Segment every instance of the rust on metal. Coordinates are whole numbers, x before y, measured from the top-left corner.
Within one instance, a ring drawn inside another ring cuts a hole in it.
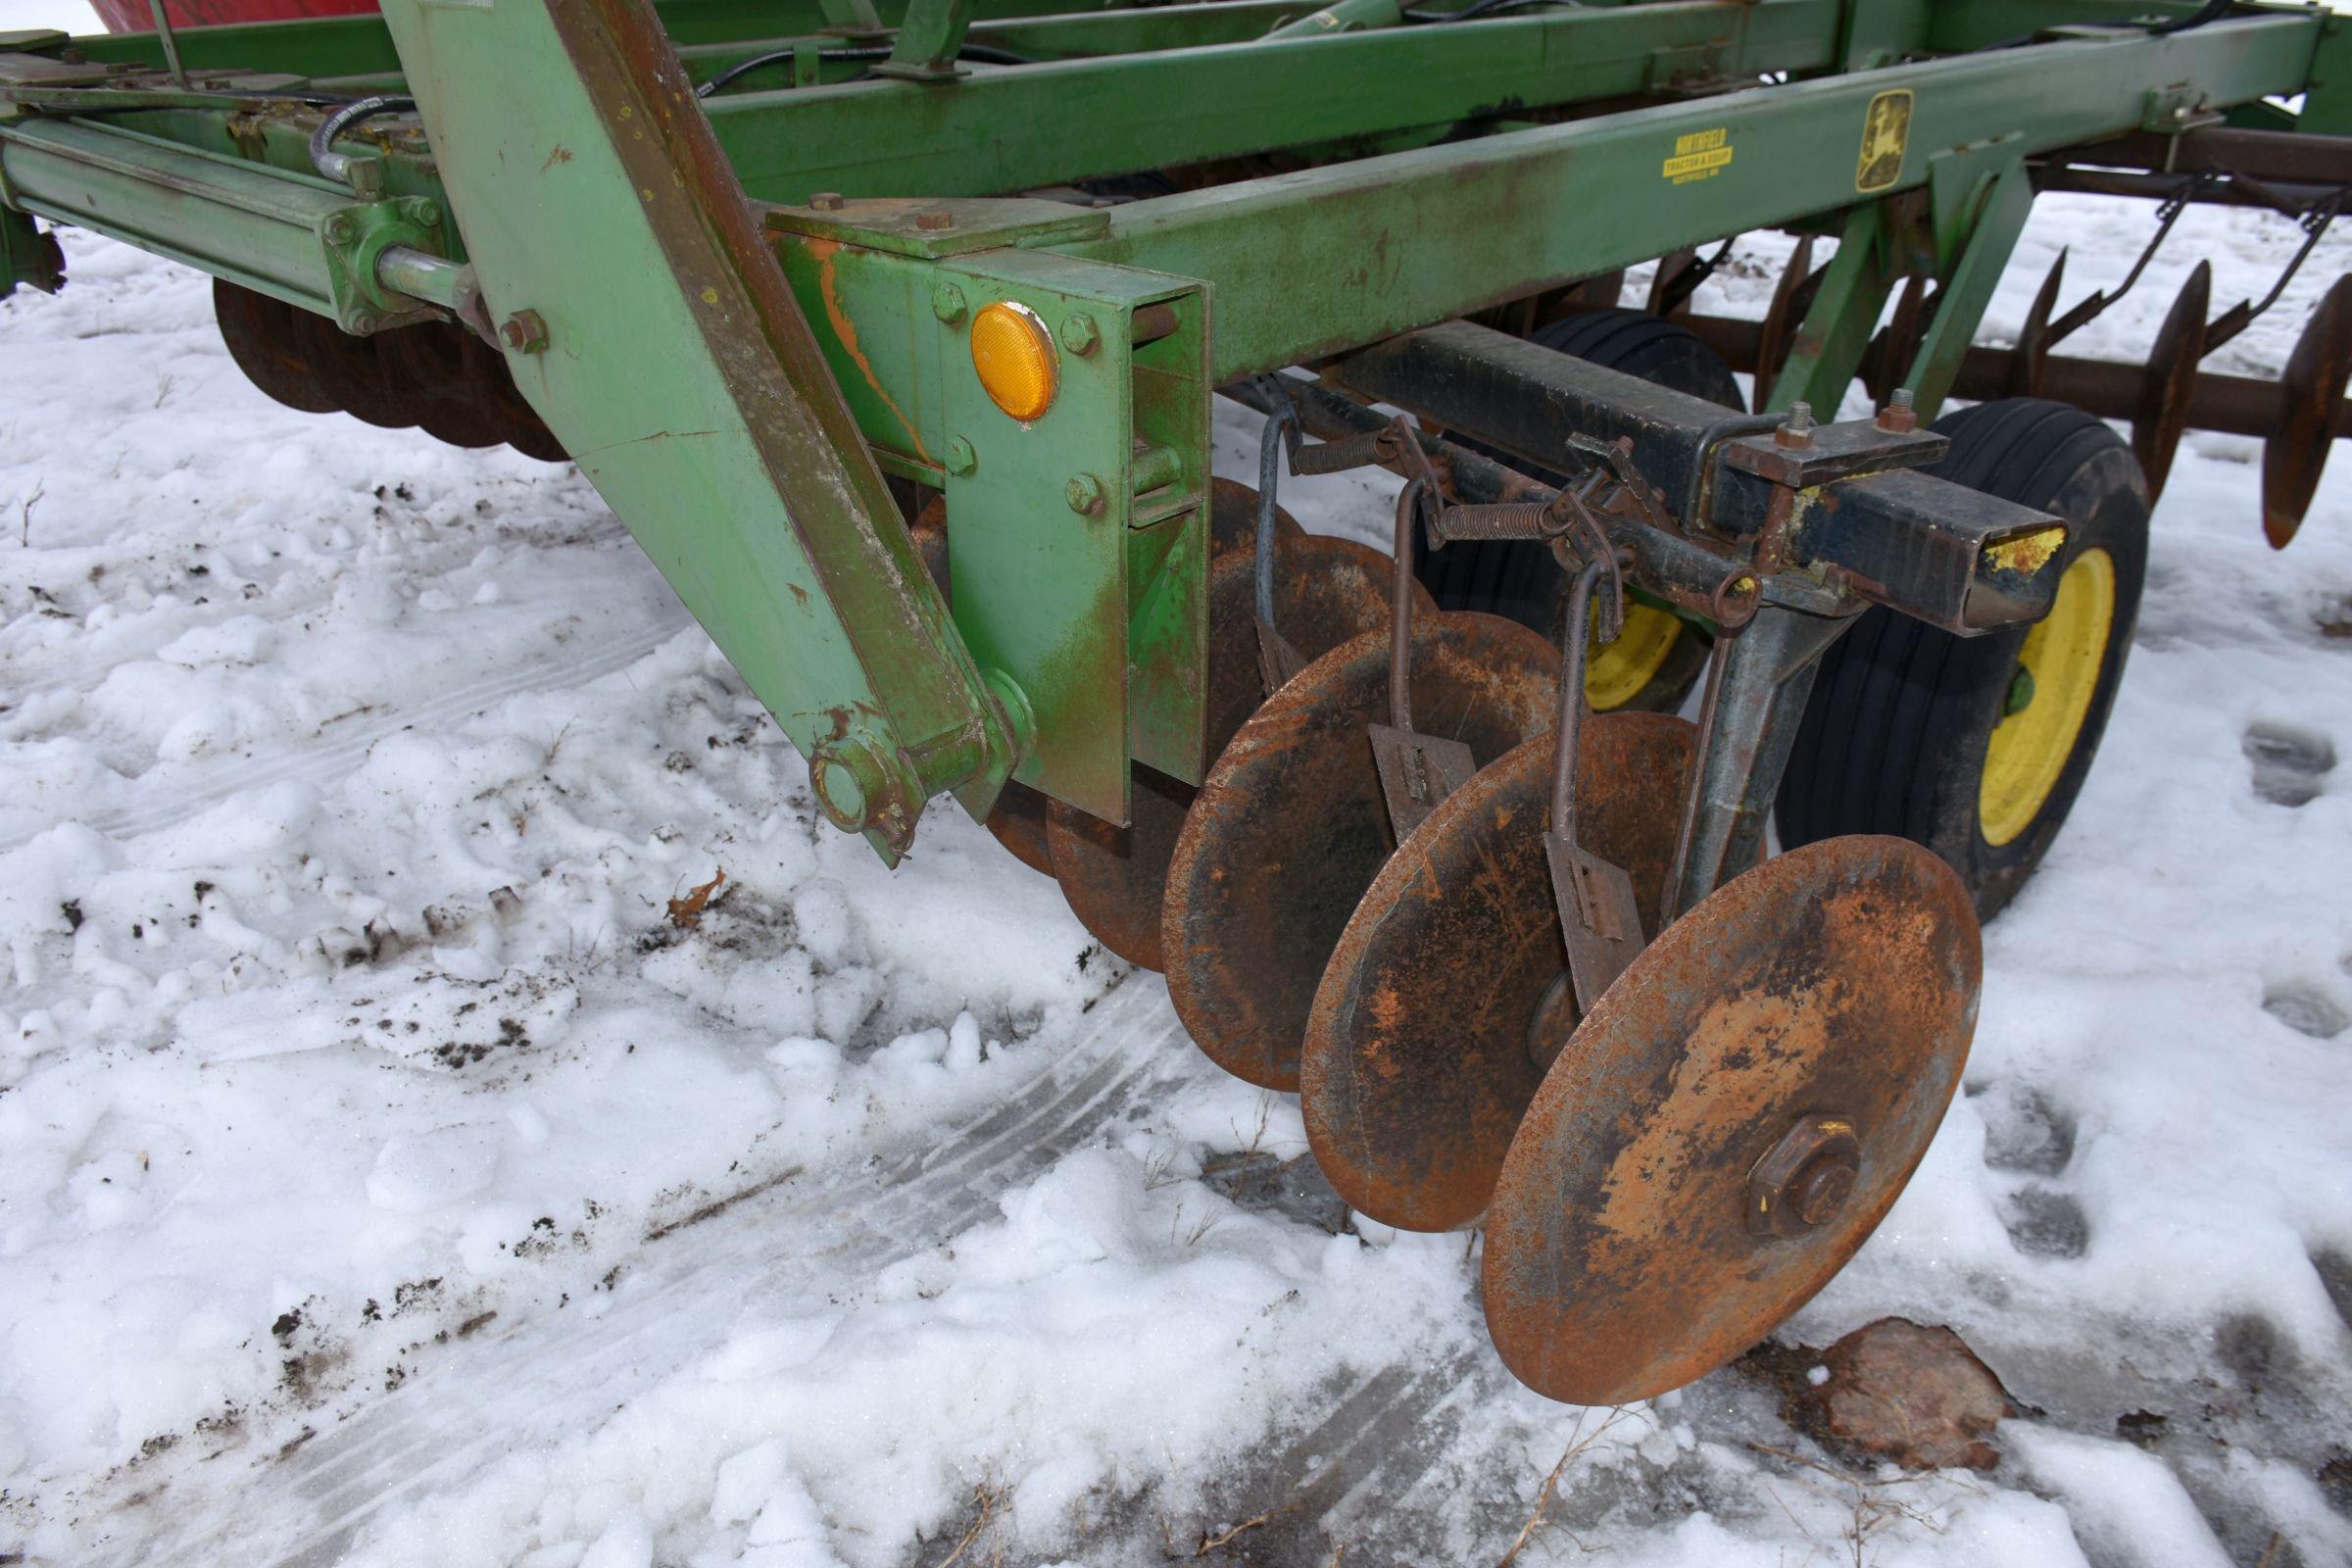
[[[2132,444],[2146,480],[2151,504],[2161,495],[2178,444],[2188,423],[2191,397],[2204,352],[2211,282],[2211,264],[2200,261],[2190,273],[2157,336],[2149,356],[2149,366],[2132,420]]]
[[[1122,828],[1056,801],[1048,806],[1050,860],[1072,910],[1090,933],[1120,957],[1147,969],[1163,968],[1161,928],[1168,868],[1196,793],[1192,787],[1139,764],[1134,771],[1130,824]],[[1360,543],[1326,536],[1278,536],[1275,579],[1278,614],[1286,636],[1310,657],[1382,624],[1391,570],[1388,557]],[[1236,548],[1212,564],[1209,580],[1207,732],[1211,754],[1221,750],[1256,707],[1263,691],[1256,654],[1253,550]]]
[[[306,413],[345,412],[381,428],[418,427],[442,442],[472,449],[505,443],[538,461],[564,462],[566,454],[515,387],[503,357],[471,333],[450,322],[425,322],[364,336],[346,334],[331,321],[223,279],[214,280],[214,311],[222,338],[238,368],[260,391],[286,406]]]
[[[1314,662],[1267,703],[1228,747],[1208,775],[1170,867],[1163,942],[1170,954],[1169,988],[1177,1012],[1204,1053],[1228,1071],[1266,1088],[1298,1088],[1300,1051],[1319,980],[1358,903],[1390,858],[1396,842],[1366,727],[1388,713],[1390,642],[1386,630],[1367,634]],[[1417,613],[1412,691],[1414,731],[1460,740],[1483,764],[1551,728],[1560,660],[1549,642],[1514,622],[1477,612]]]
[[[1487,1323],[1505,1364],[1539,1394],[1583,1405],[1630,1402],[1682,1386],[1738,1355],[1812,1297],[1858,1249],[1888,1210],[1924,1153],[1959,1082],[1976,1017],[1982,968],[1979,930],[1964,884],[1934,854],[1899,838],[1851,836],[1811,844],[1738,877],[1658,937],[1571,1037],[1531,1102],[1505,1156],[1489,1214],[1483,1276]],[[1750,1228],[1751,1179],[1807,1119],[1849,1125],[1853,1142],[1797,1200],[1820,1219],[1764,1235]]]
[[[2331,286],[2307,323],[2284,368],[2280,419],[2265,440],[2263,473],[2264,533],[2274,548],[2283,548],[2295,535],[2315,494],[2330,449],[2348,376],[2352,374],[2352,275],[2342,276]]]
[[[1221,477],[1212,477],[1209,486],[1209,549],[1212,562],[1238,550],[1246,552],[1254,550],[1259,491],[1250,485]],[[1278,537],[1296,539],[1304,537],[1304,529],[1287,510],[1276,506],[1276,525]]]
[[[1446,803],[1372,880],[1331,952],[1305,1026],[1300,1087],[1310,1145],[1327,1177],[1351,1206],[1384,1223],[1422,1231],[1468,1225],[1486,1208],[1513,1132],[1577,1015],[1544,843],[1557,747],[1545,732],[1487,767]],[[1654,920],[1674,854],[1683,792],[1694,750],[1694,726],[1669,714],[1614,712],[1587,717],[1580,733],[1576,803],[1579,841],[1630,872],[1644,920]]]

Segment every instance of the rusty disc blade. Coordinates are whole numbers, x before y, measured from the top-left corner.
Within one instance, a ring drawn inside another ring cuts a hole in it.
[[[276,402],[300,412],[318,414],[340,412],[340,406],[320,387],[315,370],[300,351],[292,306],[216,276],[213,291],[217,322],[233,362],[255,386]]]
[[[2146,480],[2151,504],[2160,496],[2180,441],[2187,424],[2189,406],[2204,351],[2211,284],[2211,264],[2199,261],[2184,283],[2155,340],[2132,423],[2132,444]]]
[[[2298,530],[2311,502],[2329,454],[2348,376],[2352,376],[2352,274],[2333,283],[2305,327],[2287,363],[2283,376],[2280,424],[2264,440],[2263,500],[2266,536],[2274,548],[2284,548]]]
[[[1105,948],[1133,964],[1155,970],[1163,967],[1160,932],[1168,867],[1196,792],[1194,787],[1140,764],[1134,768],[1129,826],[1121,828],[1057,801],[1049,803],[1047,816],[1050,862],[1075,915]],[[1351,540],[1302,535],[1276,539],[1276,618],[1282,634],[1309,658],[1386,622],[1392,571],[1388,556]],[[1209,581],[1209,645],[1206,735],[1208,756],[1214,758],[1256,707],[1263,691],[1256,651],[1253,552],[1236,550],[1212,564]],[[1437,612],[1417,587],[1418,603]]]
[[[1015,781],[1006,782],[985,823],[989,832],[1013,856],[1030,868],[1050,876],[1055,875],[1050,839],[1049,818],[1050,798],[1035,789]]]
[[[1859,1248],[1892,1204],[1928,1147],[1961,1076],[1977,1014],[1982,963],[1978,926],[1965,886],[1932,852],[1893,837],[1846,836],[1803,847],[1737,877],[1658,937],[1566,1042],[1514,1136],[1489,1209],[1483,1279],[1487,1324],[1503,1360],[1522,1381],[1546,1396],[1586,1405],[1629,1402],[1682,1386],[1738,1355],[1812,1297]],[[1760,1236],[1749,1224],[1757,1178],[1804,1132],[1838,1126],[1845,1151],[1830,1183],[1820,1162],[1801,1167],[1810,1228]]]
[[[1259,491],[1250,485],[1220,477],[1212,477],[1209,488],[1209,548],[1212,562],[1234,551],[1251,552],[1255,546]],[[1304,538],[1304,530],[1293,515],[1278,506],[1276,513],[1277,538]]]
[[[1163,935],[1171,1001],[1200,1049],[1227,1071],[1261,1086],[1287,1091],[1298,1087],[1301,1050],[1318,985],[1352,913],[1395,849],[1368,726],[1389,719],[1389,638],[1384,627],[1324,656],[1276,693],[1235,737],[1207,777],[1170,867]],[[1416,614],[1410,689],[1416,732],[1462,741],[1481,766],[1550,727],[1556,715],[1560,660],[1551,643],[1513,621],[1479,613]],[[1541,822],[1530,820],[1539,858]]]
[[[1358,1211],[1401,1229],[1442,1230],[1467,1224],[1485,1210],[1514,1132],[1576,1012],[1544,839],[1556,748],[1546,733],[1517,747],[1449,798],[1382,869],[1356,906],[1315,992],[1305,1033],[1300,1087],[1311,1150],[1336,1190]],[[1672,715],[1615,711],[1587,718],[1579,751],[1578,842],[1630,872],[1645,924],[1653,921],[1676,846],[1684,785],[1695,745],[1695,727]]]
[[[2009,369],[2007,396],[2039,396],[2050,346],[2049,330],[2052,316],[2062,287],[2068,252],[2062,247],[2033,303],[2019,334]]]

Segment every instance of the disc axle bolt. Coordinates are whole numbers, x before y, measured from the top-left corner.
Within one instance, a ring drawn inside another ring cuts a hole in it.
[[[1828,1223],[1850,1196],[1859,1174],[1859,1141],[1853,1122],[1843,1117],[1817,1114],[1801,1117],[1754,1166],[1747,1183],[1747,1227],[1758,1236],[1791,1237]]]
[[[1775,433],[1776,445],[1789,449],[1807,449],[1813,445],[1815,424],[1810,404],[1799,400],[1790,405],[1784,422]]]
[[[1887,433],[1907,434],[1917,430],[1917,420],[1914,393],[1908,388],[1897,388],[1892,392],[1888,406],[1880,412],[1876,420],[1878,428]]]

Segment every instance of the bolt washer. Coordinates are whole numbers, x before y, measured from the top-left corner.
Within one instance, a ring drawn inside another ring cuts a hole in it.
[[[1487,1324],[1505,1365],[1539,1394],[1577,1404],[1613,1404],[1650,1397],[1705,1375],[1764,1337],[1835,1276],[1889,1209],[1929,1146],[1961,1076],[1976,1019],[1982,968],[1979,929],[1964,884],[1931,852],[1893,837],[1846,836],[1800,848],[1734,879],[1661,935],[1621,977],[1561,1050],[1513,1138],[1489,1209],[1483,1278]],[[1800,1121],[1821,1116],[1850,1123],[1855,1141],[1854,1183],[1820,1224],[1791,1235],[1756,1235],[1746,1217],[1751,1174]]]
[[[1434,1232],[1470,1224],[1486,1208],[1514,1131],[1577,1015],[1544,840],[1556,746],[1545,733],[1514,749],[1443,803],[1363,894],[1324,972],[1306,1028],[1299,1089],[1312,1151],[1334,1188],[1359,1212],[1399,1228]],[[1577,812],[1580,842],[1629,871],[1645,923],[1653,922],[1676,845],[1684,786],[1695,746],[1695,727],[1673,715],[1617,711],[1586,718],[1580,740]]]

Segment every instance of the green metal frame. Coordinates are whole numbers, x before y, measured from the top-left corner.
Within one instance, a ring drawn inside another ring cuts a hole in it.
[[[1651,0],[1403,26],[1385,3],[1323,18],[1308,0],[1248,0],[1053,15],[1021,0],[385,0],[385,17],[182,31],[178,44],[198,91],[80,67],[161,65],[153,38],[0,37],[0,192],[11,279],[44,281],[24,215],[93,227],[371,332],[479,296],[491,318],[532,311],[547,338],[505,350],[520,387],[805,753],[829,810],[896,856],[925,799],[946,790],[983,813],[1007,776],[1123,821],[1131,760],[1191,780],[1202,771],[1208,400],[1221,381],[1320,358],[1750,228],[1798,225],[1842,236],[1772,397],[1835,409],[1899,278],[1932,276],[1939,304],[1903,380],[1927,414],[1943,398],[2031,208],[2029,159],[2138,128],[2176,129],[2225,112],[2287,121],[2269,101],[2303,94],[2302,128],[2352,131],[2352,42],[2329,14],[2271,6],[2159,35],[2146,22],[2193,18],[2197,0]],[[966,334],[973,315],[1001,300],[1031,310],[1054,334],[1062,386],[1051,410],[1025,425],[1000,413],[979,387]],[[420,100],[421,128],[378,122],[339,145],[375,159],[380,189],[350,191],[312,172],[304,146],[315,111],[236,94],[287,80],[333,92],[404,86]],[[884,471],[943,488],[953,522],[951,595],[933,589],[883,488]],[[1020,193],[1165,171],[1164,193],[1102,207]],[[693,84],[770,54],[778,61],[706,100]]]

